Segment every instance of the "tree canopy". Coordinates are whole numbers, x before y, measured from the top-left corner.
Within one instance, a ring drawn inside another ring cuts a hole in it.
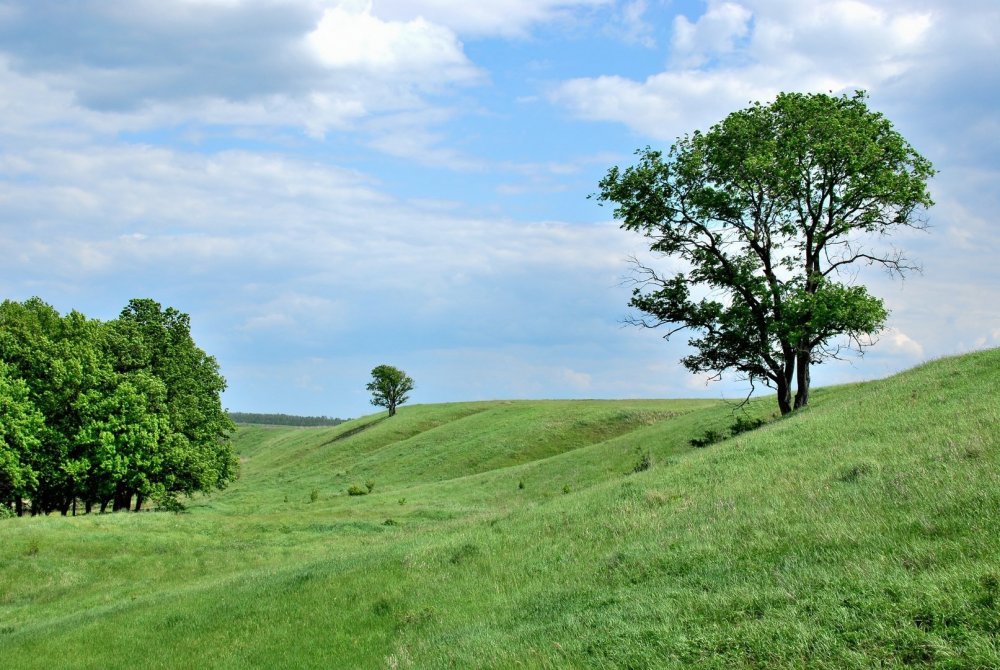
[[[134,497],[137,511],[149,497],[169,506],[178,505],[177,496],[224,487],[237,476],[237,462],[228,438],[235,426],[222,409],[220,395],[226,384],[215,360],[193,343],[188,316],[147,299],[133,299],[116,320],[101,323],[74,311],[64,316],[36,297],[21,303],[6,300],[0,306],[0,501],[22,514],[25,501],[30,501],[31,513],[66,512],[80,500],[89,512],[93,504],[128,510]]]
[[[382,364],[372,369],[372,380],[366,385],[366,389],[372,393],[371,403],[376,406],[387,407],[390,417],[395,415],[398,406],[405,403],[409,398],[408,394],[414,389],[414,381],[405,372],[392,366]]]
[[[638,151],[639,163],[624,170],[613,166],[600,183],[599,202],[612,202],[624,229],[644,234],[652,252],[678,260],[684,269],[669,276],[636,260],[638,275],[630,304],[644,314],[632,321],[646,327],[668,326],[667,336],[689,328],[694,352],[681,361],[691,372],[716,374],[731,370],[776,389],[782,414],[809,403],[810,366],[836,356],[844,346],[861,351],[884,326],[888,314],[882,301],[851,281],[848,267],[861,262],[901,275],[915,268],[899,250],[879,247],[877,242],[903,228],[925,228],[922,213],[933,204],[926,185],[935,170],[900,134],[885,116],[868,108],[864,92],[846,95],[783,93],[771,104],[757,103],[731,114],[706,132],[697,131],[679,138],[666,154],[648,147]]]

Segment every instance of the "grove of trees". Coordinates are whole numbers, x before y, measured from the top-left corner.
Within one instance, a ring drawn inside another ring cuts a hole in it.
[[[179,496],[223,488],[237,476],[238,462],[228,439],[235,426],[222,407],[220,395],[226,385],[215,359],[196,346],[191,336],[189,316],[149,299],[133,299],[116,320],[101,322],[74,311],[63,315],[37,297],[22,302],[4,301],[0,306],[0,505],[18,514],[76,513],[79,502],[87,513],[94,508],[139,511],[148,499],[171,509],[180,505]]]
[[[930,162],[918,153],[882,114],[869,110],[864,93],[849,95],[783,93],[770,105],[758,103],[733,113],[704,133],[696,131],[677,140],[666,155],[648,147],[638,152],[640,163],[623,171],[614,166],[600,183],[598,201],[616,203],[615,215],[626,229],[644,234],[653,253],[673,258],[680,271],[668,276],[636,260],[638,275],[630,304],[645,315],[632,321],[646,327],[668,326],[667,337],[686,328],[694,333],[689,342],[695,352],[681,360],[691,372],[720,375],[728,369],[775,389],[782,415],[809,403],[810,366],[836,356],[844,346],[862,350],[883,327],[888,314],[882,301],[851,281],[857,264],[876,265],[900,276],[914,268],[899,250],[877,246],[878,241],[902,229],[925,227],[922,212],[933,204],[926,183],[935,174]]]

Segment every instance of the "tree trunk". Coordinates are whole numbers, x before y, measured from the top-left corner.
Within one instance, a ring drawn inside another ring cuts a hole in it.
[[[131,492],[119,489],[114,496],[113,511],[117,512],[122,510],[127,511],[131,509]]]
[[[795,356],[794,351],[791,346],[783,343],[782,348],[781,366],[780,371],[774,369],[777,364],[772,364],[772,370],[775,374],[770,379],[776,383],[777,398],[781,415],[786,415],[792,411],[792,381],[794,376],[795,366]]]
[[[809,400],[810,380],[811,351],[808,350],[804,351],[800,351],[797,355],[796,375],[797,389],[794,404],[794,409],[798,409],[806,406]]]
[[[792,407],[791,384],[787,381],[781,378],[777,383],[777,390],[778,402],[781,415],[786,415],[792,411]]]
[[[390,417],[394,416],[396,413],[396,409],[395,404],[391,403],[390,403],[388,408],[389,416]]]
[[[135,506],[134,511],[137,512],[141,511],[141,508],[144,498],[143,494],[141,492],[136,494]]]
[[[22,496],[15,496],[15,510],[18,517],[22,517],[24,514],[24,504]]]
[[[109,501],[108,499],[102,499],[100,502],[100,514],[104,514],[108,505]]]
[[[89,515],[92,511],[93,502],[89,499],[85,501],[85,513]]]

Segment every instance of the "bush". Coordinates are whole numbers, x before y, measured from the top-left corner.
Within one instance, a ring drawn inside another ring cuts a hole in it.
[[[158,509],[162,511],[178,513],[182,513],[186,511],[185,505],[172,494],[166,494],[154,499],[155,504]]]
[[[15,511],[10,507],[6,504],[0,503],[0,519],[9,518],[15,517]]]
[[[648,470],[651,466],[651,458],[649,452],[644,453],[640,459],[634,467],[632,471],[633,473],[637,473],[642,472]]]
[[[735,422],[730,428],[730,434],[734,437],[740,434],[754,430],[764,425],[765,421],[764,419],[758,418],[751,419],[743,416],[738,416]]]
[[[692,438],[689,442],[690,445],[697,448],[701,448],[709,446],[725,439],[723,435],[717,431],[713,430],[708,430],[699,438]]]
[[[347,489],[347,493],[351,496],[360,496],[367,495],[369,491],[364,488],[356,484],[351,486]]]

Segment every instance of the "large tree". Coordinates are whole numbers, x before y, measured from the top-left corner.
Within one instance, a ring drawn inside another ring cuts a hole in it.
[[[666,155],[648,147],[638,151],[639,163],[622,171],[614,166],[600,183],[599,201],[616,203],[615,214],[625,229],[646,235],[652,252],[679,260],[684,270],[669,277],[637,260],[638,277],[630,304],[645,314],[632,320],[646,327],[668,326],[667,336],[690,328],[694,353],[681,360],[691,372],[721,374],[729,369],[774,388],[782,414],[809,403],[810,366],[834,356],[845,346],[862,350],[883,327],[888,314],[881,300],[851,282],[854,264],[877,265],[899,276],[914,268],[901,251],[877,243],[900,229],[926,227],[922,213],[933,204],[926,183],[934,173],[931,163],[917,152],[882,114],[869,109],[863,92],[847,95],[782,93],[772,104],[757,103],[731,114],[709,130],[680,137]]]
[[[392,366],[383,364],[375,367],[372,371],[372,379],[366,386],[367,390],[372,392],[371,404],[386,407],[390,417],[395,415],[397,406],[406,402],[410,391],[414,389],[414,381],[403,371]]]

